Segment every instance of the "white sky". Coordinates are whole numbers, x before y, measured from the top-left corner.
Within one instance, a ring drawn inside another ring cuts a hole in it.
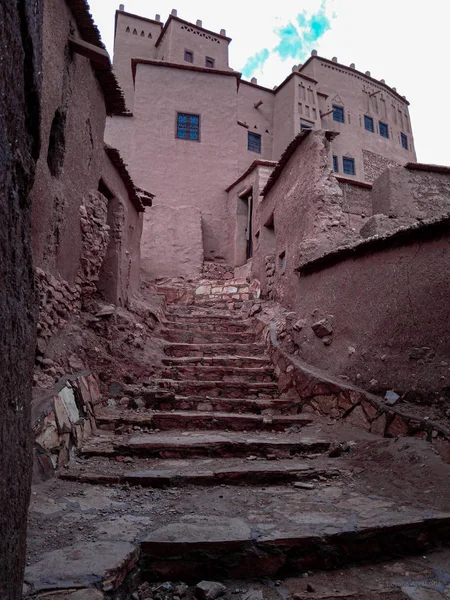
[[[371,0],[315,0],[263,2],[228,0],[222,2],[201,0],[160,0],[156,3],[143,0],[122,0],[126,11],[153,19],[157,12],[166,20],[172,8],[178,8],[178,16],[192,22],[201,19],[205,28],[217,31],[224,28],[233,40],[230,45],[230,67],[240,71],[248,58],[264,48],[273,49],[278,42],[274,30],[296,20],[298,13],[304,10],[315,12],[324,4],[332,27],[314,44],[320,55],[330,59],[335,55],[342,64],[356,63],[356,68],[364,72],[369,70],[374,78],[383,79],[409,100],[416,149],[419,162],[450,165],[450,109],[448,105],[450,98],[450,0]],[[113,42],[114,14],[120,0],[89,0],[93,16],[111,56]],[[277,85],[290,73],[292,65],[305,61],[305,57],[283,61],[272,52],[262,71],[255,73],[260,84],[270,87]]]

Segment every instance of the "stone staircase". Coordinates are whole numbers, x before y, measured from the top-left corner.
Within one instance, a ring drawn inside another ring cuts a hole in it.
[[[96,420],[100,432],[82,447],[79,458],[60,474],[61,479],[82,486],[115,486],[130,490],[130,519],[139,504],[140,515],[156,513],[146,490],[158,488],[173,493],[177,503],[167,513],[162,507],[145,532],[130,540],[140,548],[140,574],[146,580],[246,579],[297,575],[310,569],[332,569],[363,561],[385,559],[429,551],[450,541],[450,513],[444,512],[439,502],[412,503],[397,486],[394,492],[371,489],[370,475],[351,462],[352,447],[385,442],[378,437],[351,427],[338,428],[312,414],[293,414],[291,401],[279,393],[275,373],[252,319],[241,319],[236,311],[255,292],[232,284],[210,285],[204,294],[194,294],[190,304],[169,303],[165,321],[158,334],[166,341],[163,367],[157,379],[123,387],[124,398],[117,407],[104,406],[97,409]]]

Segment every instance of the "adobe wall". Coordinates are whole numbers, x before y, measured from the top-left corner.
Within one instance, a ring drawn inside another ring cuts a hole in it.
[[[342,156],[355,158],[355,178],[370,183],[378,177],[389,164],[403,165],[408,162],[416,160],[407,102],[396,95],[386,87],[354,69],[317,57],[312,57],[302,68],[302,72],[317,80],[320,91],[328,95],[325,112],[332,111],[332,104],[344,106],[345,123],[334,122],[332,112],[322,119],[322,128],[338,131],[340,135],[332,142],[332,153],[339,157],[339,173],[343,175],[342,166]],[[364,114],[374,118],[374,133],[367,131],[364,126]],[[380,120],[389,125],[389,139],[381,137],[378,124]],[[402,148],[400,135],[401,131],[407,135],[409,147],[408,151]]]
[[[225,190],[231,181],[238,177],[237,129],[236,98],[237,90],[236,77],[174,68],[137,64],[136,91],[132,133],[136,150],[130,168],[134,180],[139,187],[152,190],[156,197],[155,204],[171,206],[192,206],[201,210],[205,258],[228,259],[230,253],[227,243],[230,224],[227,219]],[[176,139],[176,118],[178,112],[200,114],[200,141]],[[113,120],[109,138],[121,148],[121,139],[116,139]]]
[[[358,232],[367,220],[372,214],[372,208],[373,194],[371,186],[366,187],[350,180],[346,182],[340,177],[339,185],[343,193],[343,209],[348,218],[348,225],[353,228]]]
[[[0,141],[0,331],[0,349],[2,360],[0,376],[0,597],[4,600],[19,600],[22,596],[22,586],[26,555],[27,513],[30,495],[31,473],[30,414],[32,378],[36,337],[36,324],[37,308],[34,290],[31,247],[31,207],[29,194],[33,181],[40,142],[42,17],[42,1],[32,2],[4,2],[0,3]]]
[[[237,132],[237,142],[239,150],[239,171],[244,172],[253,160],[261,159],[272,160],[272,147],[274,134],[273,123],[274,94],[254,85],[241,81],[239,87],[237,98],[237,118],[238,122],[247,124],[248,128],[239,125]],[[248,150],[248,132],[261,135],[261,154],[256,153]],[[256,108],[254,106],[260,102],[263,102]]]
[[[162,29],[162,23],[147,19],[121,11],[116,11],[116,23],[114,43],[114,71],[119,80],[125,95],[127,108],[132,112],[134,105],[134,86],[131,67],[131,62],[132,58],[138,58],[151,59],[156,58],[157,51],[155,44],[159,36]]]
[[[107,204],[107,221],[110,228],[109,235],[109,242],[100,274],[97,288],[106,300],[121,306],[126,306],[128,302],[139,289],[140,281],[140,244],[143,226],[144,213],[139,212],[129,198],[129,194],[119,174],[106,153],[102,173],[102,179],[115,196]]]
[[[284,165],[279,177],[257,206],[254,215],[254,232],[261,231],[260,244],[255,248],[253,260],[253,275],[261,281],[263,292],[267,294],[268,277],[270,277],[275,299],[292,309],[294,301],[295,270],[301,262],[309,260],[338,246],[358,238],[358,234],[349,227],[348,218],[344,210],[343,192],[329,167],[329,142],[324,131],[312,131],[302,138],[297,137],[293,144],[297,146],[293,153],[287,161],[282,157],[281,161]]]
[[[247,191],[251,190],[253,201],[253,210],[255,214],[258,209],[258,205],[263,200],[261,195],[269,177],[277,163],[273,163],[271,167],[269,164],[255,164],[248,172],[246,176],[241,178],[233,185],[228,190],[228,217],[234,226],[230,228],[229,247],[233,249],[233,260],[232,264],[236,267],[244,265],[247,260],[247,235],[246,230],[248,223],[248,205],[240,196]],[[253,230],[253,249],[257,248],[260,243],[261,229]]]
[[[156,205],[146,210],[141,247],[141,264],[143,277],[150,280],[162,277],[194,277],[201,274],[203,263],[202,218],[200,209],[190,206],[173,207],[161,205]]]
[[[297,115],[294,108],[296,93],[297,77],[292,77],[282,88],[276,91],[274,103],[274,115],[273,119],[274,133],[272,159],[278,161],[281,155],[300,128],[299,123],[297,126]]]
[[[99,177],[103,164],[103,137],[106,115],[104,98],[88,59],[67,51],[68,37],[77,27],[65,1],[57,0],[47,0],[45,4],[44,21],[44,41],[43,72],[42,143],[35,181],[31,195],[33,215],[33,255],[35,265],[54,275],[59,275],[71,285],[75,285],[82,248],[81,230],[73,224],[79,222],[79,209],[85,196],[98,189]]]
[[[228,48],[229,40],[219,35],[192,24],[169,17],[164,35],[157,49],[157,58],[161,60],[182,64],[191,64],[195,66],[204,68],[206,56],[214,60],[214,68],[222,70],[228,70]],[[193,63],[186,63],[184,55],[186,49],[193,53]]]
[[[429,166],[429,170],[418,170],[406,168],[391,168],[387,170],[374,182],[373,191],[373,214],[384,214],[392,219],[405,220],[422,220],[450,213],[450,169],[446,172],[434,172],[433,166]]]
[[[450,383],[450,366],[448,360],[450,353],[450,253],[448,221],[428,227],[419,227],[403,237],[388,236],[360,251],[320,265],[295,277],[292,289],[295,299],[291,306],[302,321],[302,327],[294,336],[299,356],[307,362],[336,375],[345,375],[362,386],[377,391],[392,389],[399,393],[408,392],[427,395],[445,396],[445,389]],[[332,333],[320,338],[314,333],[312,326],[324,318]]]

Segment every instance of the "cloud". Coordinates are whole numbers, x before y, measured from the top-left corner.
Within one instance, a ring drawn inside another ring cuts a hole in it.
[[[268,49],[264,48],[247,59],[246,65],[242,68],[242,73],[246,78],[250,78],[256,70],[261,69],[266,61],[269,59],[270,53]]]

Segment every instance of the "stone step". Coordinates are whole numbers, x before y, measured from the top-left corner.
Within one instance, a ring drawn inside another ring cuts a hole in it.
[[[217,332],[213,330],[197,331],[191,331],[179,329],[174,329],[162,328],[159,333],[160,337],[170,342],[195,344],[216,343],[250,344],[255,342],[255,332]]]
[[[233,324],[238,325],[247,322],[233,313],[224,314],[213,310],[203,311],[197,308],[190,306],[186,307],[169,307],[166,313],[166,319],[169,321],[190,324],[198,323],[212,325],[216,324],[219,326],[222,324]]]
[[[141,433],[131,437],[124,436],[104,437],[91,438],[90,442],[81,448],[80,455],[85,457],[94,456],[111,456],[122,455],[151,457],[165,459],[196,458],[214,457],[219,458],[244,457],[252,456],[268,458],[282,458],[327,452],[330,446],[330,441],[300,434],[270,434],[265,432],[264,435],[253,434],[252,436],[234,432],[215,434],[216,433],[171,431],[160,434],[145,434]]]
[[[205,357],[194,357],[172,358],[165,358],[161,361],[164,365],[178,367],[183,367],[191,365],[217,366],[232,367],[249,368],[253,369],[258,367],[261,368],[272,368],[272,362],[267,357],[261,356],[207,356]]]
[[[125,425],[142,427],[148,429],[171,430],[177,429],[184,430],[216,430],[249,431],[261,430],[272,431],[284,431],[291,427],[301,428],[312,423],[315,419],[309,415],[285,415],[267,416],[245,413],[209,412],[175,411],[165,412],[137,411],[129,410],[115,411],[107,409],[96,414],[96,421],[99,429],[115,430]]]
[[[84,461],[82,465],[74,464],[67,470],[62,471],[59,475],[61,479],[83,483],[106,485],[122,485],[127,484],[136,486],[158,488],[197,485],[205,486],[230,485],[259,485],[281,483],[323,481],[338,477],[344,472],[328,460],[320,466],[314,466],[307,462],[294,459],[273,461],[261,460],[243,462],[232,459],[211,459],[205,460],[197,459],[177,461],[170,461],[170,467],[162,468],[160,459],[133,459],[132,464],[96,457]]]
[[[253,498],[246,496],[246,504],[239,504],[232,488],[221,488],[223,503],[230,502],[228,514],[195,513],[151,531],[141,543],[143,576],[152,580],[181,580],[185,581],[271,577],[280,578],[312,570],[340,568],[347,564],[385,559],[430,552],[434,548],[438,548],[450,542],[450,513],[406,507],[401,510],[392,501],[355,494],[349,499],[338,493],[341,500],[333,504],[325,492],[329,487],[317,490],[284,490],[270,487],[263,490],[254,487]]]
[[[167,329],[188,331],[196,333],[201,333],[209,331],[221,333],[251,333],[251,324],[246,321],[238,321],[227,319],[220,320],[216,319],[214,321],[210,318],[204,320],[200,319],[186,319],[178,318],[173,321],[169,320],[164,323],[164,325]]]
[[[200,395],[207,396],[245,398],[276,398],[279,394],[277,383],[255,382],[242,381],[238,382],[226,381],[217,381],[177,380],[160,378],[154,381],[155,385],[161,389],[172,390],[175,394],[184,395]]]
[[[176,357],[195,357],[218,356],[230,355],[249,356],[258,356],[265,355],[265,346],[261,343],[244,344],[230,343],[207,343],[199,344],[177,343],[170,343],[165,346],[164,351],[167,356]]]
[[[146,408],[156,410],[165,411],[178,410],[187,411],[216,412],[239,413],[268,414],[297,414],[301,409],[301,402],[295,402],[291,399],[280,399],[236,398],[205,396],[185,396],[150,388],[141,387],[132,393],[127,393],[127,395],[133,398],[140,398],[144,401]]]
[[[208,308],[216,310],[232,311],[241,308],[243,304],[243,300],[238,300],[230,298],[224,299],[223,298],[217,299],[207,299],[195,298],[193,302],[193,307]]]
[[[166,368],[162,371],[161,376],[166,379],[170,379],[183,380],[187,379],[192,380],[207,381],[212,380],[217,381],[240,382],[272,382],[274,379],[274,374],[273,367],[252,368],[231,366],[221,366],[197,365],[181,366],[177,365]]]

